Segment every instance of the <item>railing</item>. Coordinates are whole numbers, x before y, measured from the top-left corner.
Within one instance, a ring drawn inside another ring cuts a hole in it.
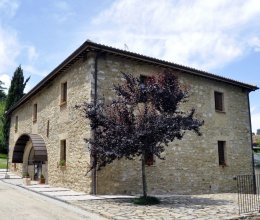
[[[258,212],[260,211],[260,175],[238,175],[237,178],[238,199],[239,209],[239,214],[245,213]]]

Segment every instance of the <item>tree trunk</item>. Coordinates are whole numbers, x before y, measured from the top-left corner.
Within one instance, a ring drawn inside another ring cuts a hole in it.
[[[147,184],[146,180],[145,165],[145,153],[143,150],[142,157],[142,176],[143,192],[143,197],[145,197],[146,199],[147,195]]]

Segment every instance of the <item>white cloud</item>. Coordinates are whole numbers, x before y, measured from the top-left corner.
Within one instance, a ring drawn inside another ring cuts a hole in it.
[[[15,15],[19,5],[17,0],[12,1],[0,0],[0,80],[2,80],[7,88],[10,86],[10,77],[13,73],[17,67],[17,66],[21,64],[23,69],[26,74],[43,76],[46,74],[42,71],[37,69],[35,64],[39,55],[36,49],[32,44],[28,43],[23,43],[19,38],[18,32],[6,22],[10,18]]]
[[[46,71],[37,68],[35,63],[39,55],[34,46],[28,44],[23,46],[18,37],[16,31],[6,27],[3,29],[0,24],[0,79],[5,83],[5,87],[9,88],[10,84],[10,77],[6,74],[12,75],[17,67],[21,64],[25,74],[28,75],[37,75],[41,77],[41,78],[46,75]],[[21,63],[21,57],[24,61]],[[27,91],[28,90],[29,86],[26,86]],[[22,57],[21,55],[26,55]]]
[[[249,45],[253,47],[256,52],[260,52],[260,38],[255,36],[256,37],[254,37],[250,40]]]
[[[15,61],[21,50],[21,47],[18,41],[16,34],[17,33],[12,30],[8,29],[3,29],[0,24],[0,69],[0,74],[7,72],[10,67],[15,68],[16,64],[15,65]]]
[[[65,22],[73,16],[75,15],[75,14],[70,5],[65,1],[54,1],[54,7],[55,11],[53,15],[54,19],[59,23],[63,23]]]
[[[8,26],[4,25],[4,24],[8,18],[12,18],[15,14],[19,6],[19,5],[18,1],[0,0],[0,74],[6,74],[10,69],[14,69],[16,66],[16,60],[20,53],[22,48],[20,44],[17,36],[17,32]]]
[[[93,19],[91,28],[92,36],[93,40],[124,49],[124,43],[128,46],[129,50],[183,64],[209,70],[226,64],[241,56],[251,49],[255,49],[259,48],[259,44],[252,44],[252,40],[260,35],[260,1],[256,0],[239,0],[235,1],[229,0],[208,1],[202,0],[193,1],[153,0],[116,0],[110,7],[102,12]]]
[[[19,6],[19,5],[18,1],[14,0],[10,1],[11,0],[0,0],[0,10],[2,15],[4,14],[10,17],[13,17],[15,14]]]
[[[31,65],[23,65],[22,68],[24,73],[28,74],[29,75],[37,75],[43,77],[47,75],[49,73],[46,71],[37,69],[35,66]]]
[[[31,45],[26,47],[28,53],[28,57],[29,61],[33,61],[37,59],[39,55],[34,46]]]

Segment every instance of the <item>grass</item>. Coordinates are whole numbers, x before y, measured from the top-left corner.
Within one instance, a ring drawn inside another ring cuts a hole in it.
[[[158,198],[150,196],[144,197],[143,196],[138,198],[133,199],[133,203],[139,205],[153,205],[160,204],[160,200]]]
[[[7,161],[6,162],[7,159],[7,155],[5,154],[1,154],[0,152],[0,169],[6,169],[6,165]]]

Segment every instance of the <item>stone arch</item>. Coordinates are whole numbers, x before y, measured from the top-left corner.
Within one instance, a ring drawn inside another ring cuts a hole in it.
[[[40,135],[36,134],[32,134],[24,133],[26,134],[22,134],[17,140],[14,147],[13,155],[12,159],[12,163],[23,163],[25,148],[28,141],[31,141],[33,149],[34,149],[34,160],[37,161],[46,161],[48,160],[47,155],[47,149],[44,140]]]
[[[41,174],[43,174],[46,180],[47,183],[48,179],[48,164],[47,149],[44,140],[40,135],[36,134],[31,134],[25,133],[20,136],[17,140],[15,144],[13,152],[12,163],[22,163],[22,172],[25,173],[29,173],[31,179],[36,180],[40,178]]]

